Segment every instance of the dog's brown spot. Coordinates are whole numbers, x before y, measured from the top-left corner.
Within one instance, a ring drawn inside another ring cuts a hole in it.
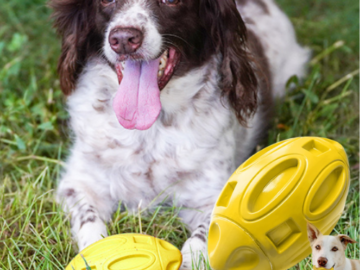
[[[148,20],[148,18],[144,15],[140,13],[138,13],[137,16],[138,20],[139,18],[140,23],[146,23]]]
[[[200,234],[196,234],[192,237],[200,238],[199,239],[206,243],[206,239],[204,235]]]
[[[95,105],[93,104],[92,106],[94,109],[95,110],[98,112],[103,113],[105,110],[105,106],[101,105]]]
[[[95,210],[93,209],[89,209],[91,208],[87,209],[85,213],[95,213]]]
[[[253,24],[254,26],[255,22],[253,19],[247,18],[244,20],[246,24]]]
[[[139,155],[142,151],[143,153],[144,148],[141,146],[134,152],[135,155]]]
[[[265,3],[264,1],[260,0],[251,0],[261,7],[263,11],[265,14],[269,14],[270,13],[268,7]]]
[[[155,191],[156,190],[154,184],[153,165],[154,167],[155,162],[152,162],[149,167],[148,171],[145,174],[145,176],[148,180],[147,184],[148,183],[150,185],[151,189]]]
[[[150,183],[152,183],[154,179],[153,174],[152,167],[150,166],[148,170],[149,171],[145,173],[146,178],[148,179]]]
[[[90,222],[92,223],[96,221],[96,216],[94,215],[90,217],[89,216],[86,220],[82,220],[80,226],[81,229],[83,226],[84,225],[87,223],[91,223]]]
[[[176,172],[178,180],[185,180],[190,177],[192,173],[187,171],[182,171],[180,172]]]
[[[202,99],[203,95],[203,92],[206,90],[204,88],[200,89],[194,96],[193,99],[195,100]]]
[[[65,196],[67,197],[71,197],[75,195],[75,190],[71,188],[69,190],[68,188],[65,192]]]
[[[173,126],[174,122],[174,118],[173,116],[169,114],[161,113],[160,119],[162,123],[165,126],[163,127],[168,127]]]
[[[108,147],[112,149],[119,148],[119,147],[123,147],[123,146],[119,141],[115,139],[110,139],[109,137]]]

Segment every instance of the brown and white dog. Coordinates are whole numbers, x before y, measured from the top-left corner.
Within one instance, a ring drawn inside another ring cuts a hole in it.
[[[58,188],[58,199],[72,215],[72,231],[80,250],[107,235],[106,224],[121,200],[128,208],[136,208],[140,201],[147,205],[157,197],[159,202],[166,200],[183,209],[179,214],[192,233],[182,248],[184,270],[191,267],[191,252],[206,254],[206,234],[212,209],[224,184],[237,166],[247,159],[266,132],[270,119],[274,96],[283,96],[287,80],[293,75],[302,76],[310,53],[297,44],[293,28],[288,18],[272,0],[50,0],[55,26],[62,38],[62,50],[58,66],[61,88],[68,97],[67,103],[74,137],[74,143]]]
[[[313,225],[308,223],[307,228],[308,236],[312,250],[312,261],[313,265],[317,268],[321,268],[339,270],[360,270],[360,260],[352,260],[345,257],[345,252],[346,248],[349,243],[357,243],[347,235],[336,235],[338,236],[322,235],[321,232]]]

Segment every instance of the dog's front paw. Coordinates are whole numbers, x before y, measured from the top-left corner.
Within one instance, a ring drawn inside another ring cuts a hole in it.
[[[183,270],[204,270],[209,269],[206,267],[207,263],[207,249],[206,240],[205,236],[195,234],[186,241],[182,249],[182,251],[183,261],[180,269]]]
[[[81,251],[90,245],[102,239],[107,236],[106,226],[101,222],[88,222],[90,223],[85,223],[77,234],[77,240],[79,251]]]

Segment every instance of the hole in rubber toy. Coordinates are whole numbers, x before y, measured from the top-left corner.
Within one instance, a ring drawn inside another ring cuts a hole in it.
[[[174,261],[172,262],[171,262],[167,265],[166,270],[178,270],[180,265],[179,262]]]
[[[346,181],[347,175],[346,171],[342,162],[337,161],[332,163],[323,170],[314,182],[314,183],[310,189],[309,194],[305,201],[304,210],[306,217],[310,220],[316,220],[321,218],[328,214],[338,203],[342,196],[345,191]]]
[[[341,144],[333,140],[332,140],[325,138],[321,138],[321,139],[326,141],[332,145],[333,145],[333,146],[347,163],[348,163],[348,161],[346,153],[344,149]]]
[[[313,140],[311,140],[302,147],[311,153],[317,156],[318,156],[330,150],[329,149],[329,148],[317,141]]]
[[[146,244],[151,245],[152,243],[151,238],[147,237],[136,237],[136,235],[133,239],[134,243]]]
[[[270,165],[269,168],[265,168],[263,177],[260,173],[254,180],[252,184],[248,188],[250,195],[246,194],[245,199],[249,213],[257,213],[269,206],[269,207],[274,208],[278,203],[282,202],[296,184],[302,174],[305,165],[300,166],[300,161],[296,158],[286,157],[276,165]],[[274,204],[275,200],[279,202]]]
[[[131,255],[125,256],[116,260],[109,265],[108,269],[111,270],[127,270],[140,269],[138,270],[146,269],[154,263],[155,259],[155,258],[150,257],[149,255],[141,254],[135,254]]]
[[[251,249],[246,247],[242,247],[233,251],[228,260],[226,264],[226,269],[233,270],[250,270],[255,268],[259,263],[259,258],[257,254]]]
[[[209,232],[209,236],[211,233],[211,237],[208,237],[208,248],[209,252],[217,251],[216,250],[216,249],[220,239],[220,236],[221,234],[219,225],[215,222],[213,222],[210,227]]]
[[[323,202],[329,200],[326,198],[334,198],[336,191],[335,189],[337,188],[340,177],[344,175],[343,172],[343,168],[338,168],[336,169],[330,173],[321,185],[315,195],[310,205],[310,210],[311,212],[315,212],[319,211],[322,212],[326,206]]]
[[[237,184],[237,182],[228,182],[225,187],[218,200],[217,205],[218,206],[227,207],[230,199],[234,191]]]
[[[292,219],[290,219],[279,225],[267,233],[267,236],[276,247],[280,253],[284,251],[299,237],[301,232],[297,225],[296,224]]]

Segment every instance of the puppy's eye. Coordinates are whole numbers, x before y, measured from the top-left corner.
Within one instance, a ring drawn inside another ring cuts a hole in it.
[[[331,250],[335,252],[339,249],[337,247],[333,247]]]
[[[181,1],[179,0],[162,0],[160,1],[164,4],[171,5],[176,5]]]
[[[115,3],[115,0],[101,0],[101,4],[105,6]]]
[[[316,250],[320,250],[321,249],[320,245],[318,245],[314,248],[316,248]]]

